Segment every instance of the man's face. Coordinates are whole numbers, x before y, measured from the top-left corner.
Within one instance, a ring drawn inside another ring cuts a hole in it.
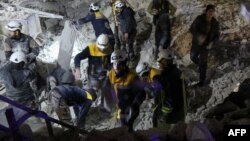
[[[114,62],[113,64],[113,68],[114,70],[117,74],[121,72],[122,71],[124,67],[122,63],[123,62]]]
[[[116,10],[119,14],[121,12],[123,8],[121,7],[122,8],[117,7]]]
[[[214,17],[215,15],[215,9],[210,9],[208,11],[207,9],[206,15],[208,19],[209,17],[209,19]]]
[[[16,31],[8,31],[9,38],[10,37],[12,38],[16,36]]]

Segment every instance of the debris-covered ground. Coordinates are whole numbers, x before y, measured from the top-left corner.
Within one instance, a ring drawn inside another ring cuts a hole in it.
[[[172,30],[172,48],[176,54],[176,62],[184,74],[188,85],[187,89],[188,93],[188,113],[186,118],[186,122],[197,121],[204,121],[211,109],[213,110],[227,98],[233,91],[237,91],[238,86],[246,79],[250,77],[250,46],[249,42],[250,38],[250,25],[243,17],[240,13],[240,8],[241,4],[239,1],[229,0],[169,0],[177,9],[173,16],[174,20]],[[23,20],[29,17],[31,13],[36,13],[40,15],[40,19],[42,32],[35,36],[44,46],[37,59],[40,63],[42,69],[38,70],[45,75],[49,72],[42,72],[47,69],[47,71],[52,67],[58,57],[60,38],[63,28],[65,20],[71,20],[80,18],[87,14],[89,0],[73,0],[69,1],[63,0],[40,0],[35,1],[23,0],[2,0],[0,4],[0,43],[6,35],[4,25],[8,20],[15,19]],[[207,4],[216,4],[216,15],[219,22],[221,31],[220,44],[215,46],[210,51],[209,56],[208,79],[204,87],[194,87],[193,84],[198,81],[198,69],[190,60],[189,51],[190,51],[192,35],[188,32],[190,25],[197,15],[201,14]],[[135,45],[138,52],[141,50],[141,60],[148,62],[153,66],[154,62],[152,59],[152,48],[154,45],[154,28],[151,23],[152,17],[146,10],[148,5],[151,0],[142,0],[138,1],[132,0],[128,0],[133,9],[137,12],[136,17],[138,24],[138,37]],[[118,123],[113,115],[106,114],[95,108],[91,109],[86,122],[86,130],[107,130],[116,127]],[[94,42],[94,33],[91,24],[85,24],[77,32],[78,37],[74,46],[72,58],[86,46],[90,42]],[[152,128],[152,112],[153,100],[146,100],[141,107],[141,113],[135,124],[135,129],[139,130]],[[113,28],[111,9],[107,0],[99,0],[101,9],[111,22]],[[2,56],[2,42],[0,45],[0,56]],[[16,5],[12,8],[9,4]],[[60,19],[61,15],[65,19]],[[34,8],[35,11],[29,10]]]

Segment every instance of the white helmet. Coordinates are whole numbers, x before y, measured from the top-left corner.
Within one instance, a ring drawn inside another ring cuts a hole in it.
[[[160,50],[160,51],[158,55],[158,59],[157,60],[159,61],[163,59],[171,60],[174,59],[174,55],[173,54],[170,50],[164,49]]]
[[[23,62],[27,63],[26,57],[24,53],[21,51],[16,51],[18,52],[14,52],[10,57],[10,61],[14,63],[18,63]]]
[[[149,71],[150,69],[149,64],[145,62],[141,62],[143,63],[138,64],[136,68],[136,73],[140,76],[142,76],[144,73]]]
[[[125,51],[121,50],[115,50],[111,55],[111,63],[125,61],[127,58],[127,53]]]
[[[107,34],[103,34],[99,35],[97,39],[96,44],[99,49],[103,51],[104,50],[109,47],[109,39]]]
[[[12,31],[21,30],[22,28],[22,24],[20,22],[16,21],[10,21],[5,27],[7,30]]]
[[[125,3],[121,0],[119,0],[115,2],[115,5],[114,5],[116,9],[119,8],[121,8],[125,6]]]
[[[93,10],[94,11],[98,11],[99,10],[99,6],[95,3],[91,3],[89,7],[89,11]]]

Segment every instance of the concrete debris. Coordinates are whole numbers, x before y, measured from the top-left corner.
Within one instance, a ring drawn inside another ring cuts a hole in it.
[[[188,83],[188,98],[189,102],[188,113],[186,120],[188,122],[200,120],[204,121],[208,112],[224,102],[224,100],[230,96],[232,92],[241,82],[250,77],[250,71],[249,62],[250,50],[249,46],[250,36],[249,32],[250,28],[248,21],[245,20],[243,16],[239,15],[240,11],[240,4],[238,1],[214,0],[168,0],[178,9],[174,15],[175,21],[172,28],[172,47],[178,56],[176,62],[180,67],[184,74]],[[206,5],[211,3],[216,5],[216,16],[220,23],[222,33],[220,41],[228,44],[219,45],[212,49],[209,54],[208,75],[208,79],[209,87],[196,88],[192,85],[198,80],[198,68],[191,62],[189,53],[191,46],[191,42],[192,36],[189,32],[190,25],[197,16],[202,13]],[[47,1],[31,1],[23,2],[26,0],[9,0],[9,3],[16,5],[21,4],[26,8],[18,8],[12,7],[0,8],[0,14],[1,18],[0,22],[13,19],[24,19],[28,17],[30,12],[32,12],[31,8],[36,9],[33,12],[51,17],[61,18],[60,14],[64,13],[64,16],[72,20],[83,17],[87,14],[89,1],[85,0],[75,0],[69,1],[63,0],[60,5],[56,4],[50,7],[43,7],[43,5],[48,5]],[[141,49],[141,61],[149,62],[150,65],[157,67],[156,63],[152,58],[152,50],[154,46],[154,26],[150,25],[152,16],[145,10],[151,0],[142,0],[138,1],[132,0],[127,0],[135,11],[138,11],[137,17],[138,25],[138,36],[136,46]],[[49,19],[44,22],[47,28],[44,41],[45,44],[37,59],[40,73],[45,77],[54,66],[58,57],[60,37],[61,31],[55,34],[50,31],[60,22],[62,26],[64,22],[53,19]],[[115,116],[104,112],[97,108],[92,108],[88,115],[85,128],[88,130],[107,130],[120,126]],[[95,42],[95,37],[92,26],[89,22],[78,29],[74,29],[77,34],[77,38],[73,49],[72,58],[86,47],[91,42]],[[141,107],[141,112],[135,123],[135,130],[144,130],[152,127],[152,114],[153,100],[148,100],[143,103]],[[99,1],[102,10],[104,11],[104,15],[112,22],[112,18],[109,5],[104,1]],[[240,119],[237,121],[231,121],[237,123],[248,122],[248,120]],[[28,11],[27,9],[29,2],[32,2]],[[110,138],[101,136],[103,140]],[[71,68],[74,61],[71,58]],[[47,111],[52,110],[48,108]]]

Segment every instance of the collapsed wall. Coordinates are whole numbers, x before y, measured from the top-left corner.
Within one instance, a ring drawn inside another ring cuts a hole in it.
[[[215,4],[217,19],[219,20],[222,33],[220,40],[226,45],[219,46],[215,49],[211,51],[209,66],[209,79],[212,79],[209,85],[210,88],[199,88],[192,91],[191,90],[190,97],[194,98],[189,102],[197,105],[191,105],[190,112],[187,117],[187,121],[204,119],[204,114],[211,108],[222,102],[233,90],[235,87],[245,79],[249,77],[249,64],[240,57],[244,53],[246,53],[249,48],[248,46],[245,47],[245,51],[238,52],[243,48],[239,44],[232,48],[226,46],[229,40],[229,44],[236,42],[240,43],[245,39],[247,43],[250,40],[249,25],[240,14],[240,4],[238,1],[216,0],[169,0],[177,9],[172,29],[173,48],[176,52],[177,62],[186,75],[187,79],[190,83],[198,79],[198,72],[196,68],[189,65],[193,63],[189,60],[189,53],[191,45],[191,39],[192,37],[188,31],[191,23],[204,9],[207,4]],[[70,1],[65,1],[65,3],[61,3],[58,1],[49,2],[57,8],[49,7],[45,7],[49,4],[42,1],[37,2],[27,1],[24,2],[20,0],[19,2],[24,6],[28,8],[33,8],[38,10],[42,10],[56,14],[62,14],[71,20],[85,16],[87,13],[89,1],[82,1],[78,0]],[[60,37],[63,25],[64,25],[64,20],[58,21],[47,19],[41,23],[45,30],[45,45],[38,58],[43,61],[51,61],[47,63],[55,62],[57,58],[55,54],[58,54]],[[144,35],[144,33],[154,32],[154,28],[151,30],[147,30],[153,25],[150,25],[152,16],[146,10],[148,5],[151,0],[141,0],[143,1],[128,0],[134,10],[142,12],[139,14],[137,13],[137,20],[139,23],[138,29],[140,35]],[[74,48],[72,57],[83,49],[87,44],[95,39],[93,30],[91,24],[85,24],[80,31],[81,35]],[[149,105],[145,102],[142,107],[142,112],[140,115],[140,120],[137,122],[136,129],[146,129],[152,127],[151,116],[152,118],[152,111],[147,107],[152,107],[152,103],[148,102]],[[137,45],[142,49],[142,52],[147,54],[145,58],[141,58],[150,62],[151,50],[154,45],[154,33],[151,33],[149,39],[145,38],[143,42]],[[6,9],[0,9],[5,12],[0,12],[1,19],[16,19],[22,17],[26,17],[27,12],[22,11],[9,11]],[[100,1],[101,9],[111,22],[111,27],[113,27],[113,22],[111,14],[111,9],[107,1]],[[114,125],[109,125],[109,121],[102,123],[104,127],[100,127],[102,125],[95,125],[104,129],[116,126]],[[55,30],[52,29],[59,25],[61,29]],[[225,54],[224,58],[218,58],[221,54]],[[229,54],[234,51],[233,55]],[[44,65],[44,69],[48,66]],[[200,100],[201,96],[204,99]],[[16,1],[9,1],[13,3]]]

